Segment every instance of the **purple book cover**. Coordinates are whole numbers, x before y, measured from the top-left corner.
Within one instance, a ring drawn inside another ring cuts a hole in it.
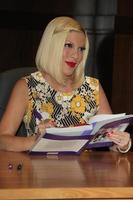
[[[75,131],[75,135],[63,135],[63,131],[61,136],[58,132],[53,134],[48,132],[47,132],[42,136],[38,139],[36,143],[30,151],[30,153],[37,154],[41,153],[42,154],[74,154],[72,153],[78,154],[82,151],[89,148],[93,148],[108,147],[113,145],[113,143],[107,136],[107,129],[110,128],[116,128],[120,130],[124,131],[128,125],[129,124],[133,123],[133,115],[129,116],[131,115],[116,119],[106,120],[99,122],[94,123],[93,125],[93,129],[90,129],[81,131],[80,135],[76,135],[76,133],[77,129],[71,128]],[[57,129],[55,128],[55,130],[59,130]]]

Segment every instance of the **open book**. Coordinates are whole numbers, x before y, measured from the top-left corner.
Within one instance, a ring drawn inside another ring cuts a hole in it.
[[[106,133],[108,128],[118,129],[116,130],[124,131],[130,123],[133,123],[133,115],[127,115],[124,113],[120,114],[104,114],[96,115],[92,117],[88,120],[87,125],[75,126],[76,127],[58,128],[57,127],[51,128],[47,128],[45,133],[38,137],[37,141],[36,142],[32,148],[31,147],[30,153],[41,153],[48,154],[75,153],[79,153],[83,150],[90,148],[104,147],[108,147],[112,145],[113,144],[111,140],[107,137]]]

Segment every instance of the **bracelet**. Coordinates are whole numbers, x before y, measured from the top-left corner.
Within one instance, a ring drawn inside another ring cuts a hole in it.
[[[118,151],[121,153],[126,153],[130,150],[132,143],[131,142],[131,138],[128,144],[128,148],[125,150],[120,149],[120,147],[117,147]]]

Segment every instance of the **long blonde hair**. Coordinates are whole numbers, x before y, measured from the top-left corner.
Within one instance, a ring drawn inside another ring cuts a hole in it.
[[[62,71],[62,55],[64,46],[67,36],[70,31],[74,31],[83,32],[85,35],[86,42],[85,43],[85,50],[82,61],[76,69],[75,71],[73,84],[76,86],[77,85],[81,85],[84,79],[84,70],[88,53],[89,49],[89,45],[88,38],[86,31],[82,28],[78,21],[72,18],[64,16],[60,17],[57,17],[48,23],[48,24],[45,30],[41,39],[39,47],[36,56],[36,62],[37,68],[41,71],[46,72],[52,76],[58,83],[63,84],[64,84],[64,77]]]

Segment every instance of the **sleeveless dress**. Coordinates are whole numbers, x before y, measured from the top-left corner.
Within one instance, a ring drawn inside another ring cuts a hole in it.
[[[29,99],[28,106],[23,119],[27,132],[27,136],[31,135],[36,134],[36,128],[37,126],[41,120],[50,119],[54,119],[55,123],[56,123],[57,127],[67,127],[80,124],[84,124],[86,120],[87,119],[97,113],[99,106],[99,82],[97,79],[90,77],[85,76],[85,77],[84,81],[80,87],[74,90],[70,93],[64,93],[56,90],[50,86],[48,82],[44,79],[41,73],[42,72],[37,71],[23,78],[27,81],[26,82],[28,87],[28,91]]]

